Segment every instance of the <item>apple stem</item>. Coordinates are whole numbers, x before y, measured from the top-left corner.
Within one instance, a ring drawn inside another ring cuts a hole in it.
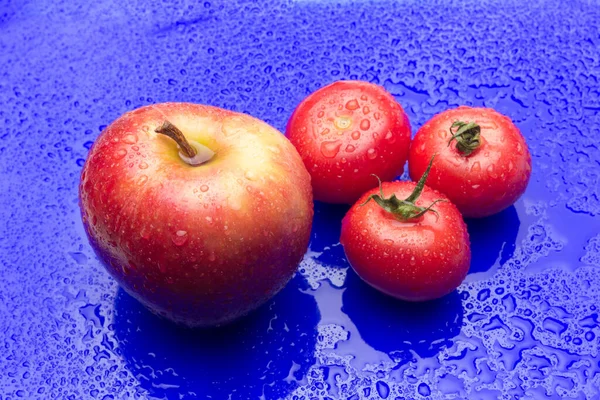
[[[154,130],[156,132],[168,136],[176,142],[185,156],[192,159],[196,156],[197,152],[195,148],[189,143],[182,132],[174,125],[168,121],[164,121],[162,125]]]

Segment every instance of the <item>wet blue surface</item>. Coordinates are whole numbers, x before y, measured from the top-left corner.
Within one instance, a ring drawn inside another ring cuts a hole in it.
[[[592,1],[366,1],[323,4],[319,1],[261,2],[106,1],[102,2],[4,0],[0,5],[0,345],[0,399],[232,398],[455,399],[600,399],[600,154],[597,147],[600,136],[600,7]],[[252,114],[282,130],[293,109],[306,94],[337,79],[364,79],[384,85],[406,109],[414,131],[435,113],[459,104],[491,106],[513,118],[528,140],[533,158],[533,176],[528,190],[515,207],[486,220],[468,222],[474,248],[471,273],[457,292],[432,304],[413,306],[387,299],[362,284],[348,267],[339,240],[339,223],[345,208],[317,204],[312,243],[296,277],[273,301],[233,327],[209,333],[183,331],[154,317],[118,288],[94,256],[82,230],[77,201],[79,173],[89,147],[102,128],[124,112],[153,102],[184,101],[206,103]]]

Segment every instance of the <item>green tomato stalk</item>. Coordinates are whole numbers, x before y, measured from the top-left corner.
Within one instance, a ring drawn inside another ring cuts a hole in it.
[[[377,175],[372,174],[379,181],[379,194],[373,194],[363,203],[359,206],[365,206],[370,200],[374,200],[378,205],[388,212],[392,213],[398,220],[405,221],[419,218],[429,211],[433,212],[438,215],[436,211],[432,207],[437,203],[447,201],[443,199],[436,200],[427,207],[416,206],[415,202],[421,194],[435,158],[435,154],[431,159],[426,170],[417,183],[411,195],[404,200],[398,199],[394,193],[389,198],[385,198],[382,188],[382,183],[380,179]]]

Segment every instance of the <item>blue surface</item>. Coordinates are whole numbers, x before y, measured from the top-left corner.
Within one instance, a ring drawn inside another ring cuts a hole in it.
[[[595,1],[376,1],[324,3],[315,0],[262,4],[258,2],[106,1],[102,2],[2,0],[0,7],[0,340],[0,399],[55,399],[197,398],[232,399],[316,398],[449,399],[600,399],[600,154],[597,143],[600,138],[600,7]],[[346,208],[317,204],[312,243],[296,278],[272,302],[238,324],[216,332],[187,332],[155,318],[118,288],[94,256],[83,233],[77,202],[78,176],[89,147],[103,127],[128,110],[153,102],[184,101],[206,103],[252,114],[283,130],[292,110],[306,94],[337,79],[364,79],[384,85],[407,110],[414,131],[435,113],[460,104],[491,106],[513,118],[528,140],[533,157],[533,176],[527,192],[514,207],[491,219],[469,222],[473,245],[472,272],[457,292],[433,304],[413,306],[387,299],[361,283],[347,265],[339,240],[339,222]]]

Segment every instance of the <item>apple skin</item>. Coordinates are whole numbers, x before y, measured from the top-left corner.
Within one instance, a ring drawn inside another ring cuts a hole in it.
[[[312,192],[309,174],[294,146],[279,132],[264,122],[250,116],[213,107],[187,103],[164,103],[143,107],[124,114],[102,132],[93,146],[83,168],[79,190],[82,219],[91,245],[110,273],[126,291],[155,313],[190,327],[216,326],[230,322],[259,307],[283,288],[293,275],[308,246],[313,214]],[[154,131],[166,120],[178,127],[188,140],[203,144],[215,152],[215,157],[202,165],[192,166],[181,160],[175,140]]]

